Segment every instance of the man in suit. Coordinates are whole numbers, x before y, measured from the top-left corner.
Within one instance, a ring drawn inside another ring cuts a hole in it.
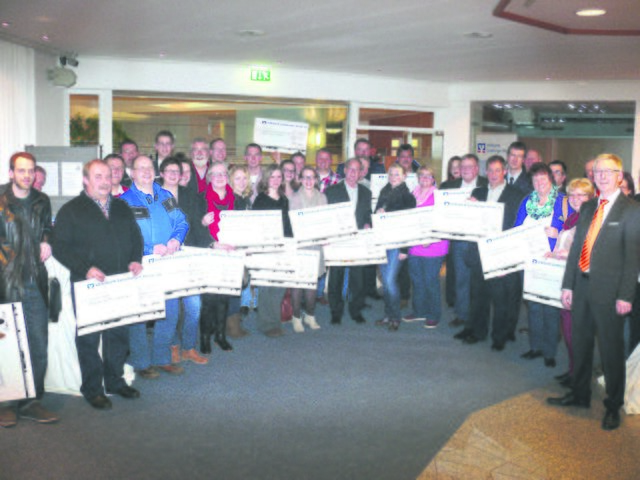
[[[574,356],[574,372],[569,393],[562,397],[547,398],[547,402],[552,405],[565,407],[572,406],[586,408],[590,407],[594,341],[598,340],[606,384],[605,414],[601,427],[606,430],[616,429],[620,424],[619,408],[624,404],[625,384],[624,318],[631,311],[640,265],[640,205],[621,193],[619,186],[623,176],[621,159],[614,154],[601,154],[595,160],[593,174],[600,196],[582,205],[574,242],[571,247],[563,280],[561,298],[564,308],[571,309],[573,325],[572,337]]]
[[[514,297],[519,292],[514,288],[517,271],[485,281],[477,244],[473,244],[469,252],[469,262],[471,266],[470,315],[471,331],[462,339],[465,344],[474,344],[485,339],[488,333],[489,322],[491,317],[491,305],[493,305],[492,351],[502,351],[510,333],[509,325],[515,312],[508,307],[515,302]],[[491,202],[499,202],[504,204],[503,231],[512,228],[523,196],[522,192],[513,186],[507,185],[505,181],[506,169],[506,163],[503,157],[496,155],[487,159],[487,174],[489,185],[485,187],[478,187],[472,191],[472,201]]]
[[[329,204],[350,202],[353,208],[358,229],[370,228],[371,222],[371,190],[358,183],[362,166],[360,160],[356,158],[349,160],[344,167],[345,179],[337,184],[329,187],[325,193]],[[358,323],[366,323],[361,313],[365,303],[365,296],[363,276],[363,267],[349,267],[349,312],[352,319]],[[340,324],[344,308],[344,302],[342,296],[342,291],[345,267],[332,267],[329,276],[329,301],[331,312],[331,324]]]
[[[506,179],[508,185],[512,185],[519,189],[523,192],[523,195],[527,195],[533,191],[533,188],[531,180],[524,166],[524,162],[526,155],[527,149],[525,144],[521,142],[512,142],[507,151],[507,157],[508,171]]]
[[[365,138],[357,138],[354,144],[354,157],[361,159],[365,157],[369,160],[369,165],[368,172],[362,176],[370,179],[370,174],[386,173],[384,162],[381,162],[379,157],[372,155],[372,146],[370,141]],[[344,162],[337,165],[336,173],[340,178],[344,178],[344,168],[347,162]]]
[[[465,329],[456,334],[455,338],[462,339],[471,332],[471,326],[469,314],[470,298],[470,270],[466,262],[466,258],[473,242],[457,241],[452,241],[450,252],[452,256],[455,274],[455,284],[456,296],[454,308],[456,318],[449,324],[454,327],[464,325]],[[479,176],[479,161],[477,156],[473,154],[467,154],[462,157],[460,166],[461,172],[461,177],[441,185],[441,189],[461,189],[468,192],[470,197],[475,187],[487,187],[487,178]]]

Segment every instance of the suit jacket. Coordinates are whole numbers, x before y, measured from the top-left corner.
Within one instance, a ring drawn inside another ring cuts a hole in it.
[[[458,189],[462,187],[462,177],[457,179],[443,182],[440,187],[440,189]],[[478,176],[476,182],[476,188],[481,187],[488,187],[488,182],[487,178],[482,176]]]
[[[366,224],[371,225],[371,208],[372,198],[371,191],[366,187],[358,183],[358,198],[356,206],[355,216],[358,229],[363,229]],[[328,204],[332,204],[350,201],[345,182],[342,181],[337,184],[329,187],[325,192],[327,198]]]
[[[523,195],[527,195],[533,191],[533,187],[531,178],[523,167],[521,173],[511,186],[515,187],[522,191]]]
[[[506,185],[498,200],[498,202],[505,204],[502,231],[506,230],[513,227],[519,207],[524,195],[519,189],[509,185]],[[473,190],[471,196],[482,202],[487,201],[489,189],[487,185],[483,187],[478,187]]]
[[[593,302],[610,305],[618,299],[633,302],[640,265],[640,205],[621,193],[612,206],[602,226],[591,253],[589,292],[586,293]],[[582,247],[599,200],[595,198],[582,205],[575,236],[567,261],[562,287],[564,289],[574,290],[577,276],[582,274],[578,264]]]

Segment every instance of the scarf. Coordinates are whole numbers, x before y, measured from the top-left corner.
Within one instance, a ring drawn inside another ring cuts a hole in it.
[[[553,186],[548,196],[547,200],[544,205],[539,206],[540,198],[539,193],[534,190],[530,195],[527,201],[526,206],[527,215],[535,220],[548,217],[553,213],[555,202],[558,195],[558,190],[556,186]]]
[[[214,191],[211,183],[207,188],[206,193],[207,207],[208,205],[207,212],[214,212],[214,220],[209,226],[209,231],[213,239],[217,241],[219,229],[220,211],[225,210],[233,210],[235,197],[234,196],[232,188],[227,184],[224,189],[226,193],[224,199],[221,199],[219,195]]]

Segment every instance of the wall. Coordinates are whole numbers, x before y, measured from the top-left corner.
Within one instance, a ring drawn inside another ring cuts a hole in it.
[[[41,146],[65,146],[65,130],[68,124],[63,120],[66,107],[66,89],[53,86],[47,78],[47,69],[54,67],[59,63],[57,57],[35,51],[35,65],[34,69],[36,117],[35,144]]]

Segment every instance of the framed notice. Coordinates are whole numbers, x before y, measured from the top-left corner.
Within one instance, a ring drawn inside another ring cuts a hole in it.
[[[278,151],[288,153],[294,153],[298,151],[306,152],[309,127],[308,123],[274,119],[260,118],[255,118],[254,129],[254,142],[262,146],[264,151]]]

